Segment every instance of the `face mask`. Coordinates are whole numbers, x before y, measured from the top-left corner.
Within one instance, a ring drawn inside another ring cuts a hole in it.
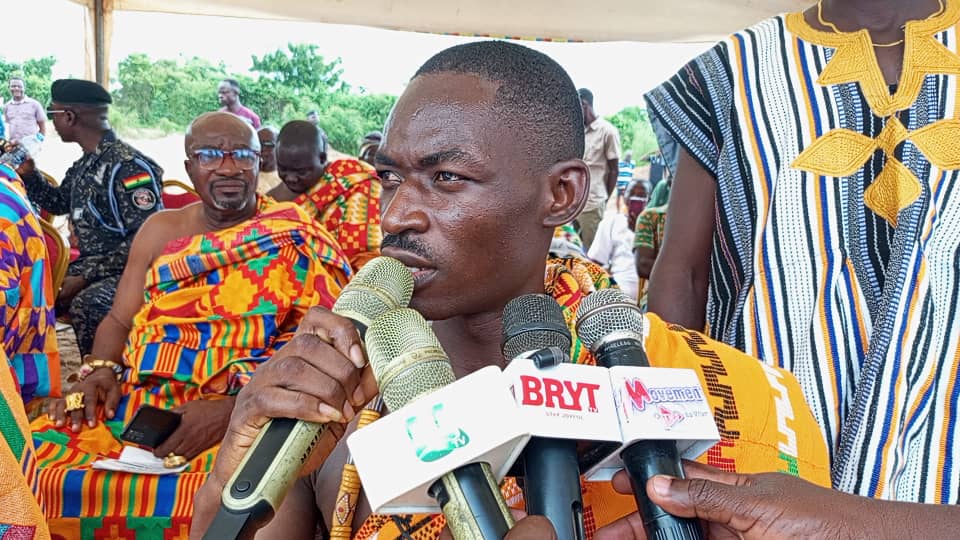
[[[644,210],[646,206],[648,201],[648,197],[630,197],[628,200],[628,210],[630,215],[637,216]]]

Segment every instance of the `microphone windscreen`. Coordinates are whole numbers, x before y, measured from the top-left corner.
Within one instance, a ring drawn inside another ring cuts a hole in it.
[[[455,376],[447,355],[426,320],[417,311],[407,308],[391,310],[376,319],[366,332],[366,346],[369,360],[384,402],[390,411],[395,411],[421,395],[434,391],[454,382]]]
[[[371,260],[359,270],[348,284],[343,289],[332,310],[336,313],[369,327],[376,318],[387,311],[407,306],[412,296],[414,285],[412,274],[404,264],[393,258],[382,256]]]
[[[620,290],[611,288],[598,290],[590,294],[583,299],[578,310],[576,328],[577,333],[582,342],[594,352],[604,338],[620,335],[630,335],[639,341],[643,341],[643,331],[644,325],[643,314],[633,300]]]
[[[569,352],[571,345],[571,337],[560,306],[553,297],[543,294],[527,294],[511,300],[505,307],[503,313],[503,354],[508,359],[513,359],[525,352],[543,349],[550,347],[556,347]]]

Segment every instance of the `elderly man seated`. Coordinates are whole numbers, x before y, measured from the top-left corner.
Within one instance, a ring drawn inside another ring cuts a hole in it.
[[[201,202],[152,216],[135,238],[112,310],[98,329],[91,358],[80,368],[79,380],[62,399],[52,402],[46,416],[32,425],[40,464],[39,485],[53,532],[67,539],[110,536],[114,531],[145,531],[186,527],[192,508],[192,497],[213,460],[216,446],[226,431],[236,393],[255,369],[289,338],[310,306],[331,306],[350,275],[349,263],[331,236],[294,204],[279,203],[255,193],[260,145],[252,126],[230,113],[205,113],[194,121],[186,135],[186,169],[201,198]],[[89,466],[100,456],[116,457],[122,448],[117,437],[142,404],[171,409],[181,415],[179,427],[153,454],[189,465],[188,473],[169,476],[148,476],[92,470]]]

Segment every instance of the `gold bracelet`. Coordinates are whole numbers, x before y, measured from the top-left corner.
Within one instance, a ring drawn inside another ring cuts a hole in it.
[[[107,368],[111,370],[119,382],[125,369],[124,365],[109,360],[92,358],[92,355],[89,354],[84,356],[82,363],[78,372],[78,380],[82,381],[88,376],[96,370],[102,368]]]

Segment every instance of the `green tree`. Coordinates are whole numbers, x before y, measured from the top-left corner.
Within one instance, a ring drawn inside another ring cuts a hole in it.
[[[321,123],[334,147],[343,152],[356,153],[362,136],[369,131],[382,128],[396,98],[388,95],[369,95],[363,92],[354,92],[343,78],[340,58],[329,62],[317,53],[317,46],[310,44],[290,44],[285,48],[252,58],[252,68],[248,74],[228,73],[223,64],[216,65],[198,57],[185,60],[153,60],[143,54],[132,54],[120,62],[116,77],[120,87],[115,92],[115,105],[112,117],[119,128],[151,128],[165,132],[181,130],[200,113],[218,108],[216,89],[221,79],[229,77],[236,79],[241,86],[243,103],[257,112],[264,123],[279,127],[292,119],[304,119],[308,110],[318,110]]]
[[[332,146],[343,152],[354,154],[358,152],[361,138],[370,131],[383,129],[387,117],[396,101],[396,97],[382,94],[362,95],[339,93],[331,95],[318,109],[320,117],[320,124],[324,129]]]
[[[24,79],[27,95],[37,100],[44,106],[48,105],[50,101],[50,88],[52,81],[52,69],[57,61],[52,55],[40,58],[30,59],[20,63],[6,61],[0,56],[0,82],[3,88],[2,94],[5,98],[9,98],[9,93],[6,89],[6,84],[10,77],[19,77]]]
[[[628,150],[632,151],[635,160],[640,161],[646,156],[657,150],[658,146],[655,135],[652,129],[647,111],[643,108],[635,106],[625,108],[614,115],[606,118],[620,131],[622,149],[624,153]]]
[[[129,56],[120,62],[117,77],[120,88],[114,92],[115,108],[120,117],[133,116],[133,127],[156,128],[166,133],[182,129],[198,114],[219,108],[216,98],[217,83],[225,74],[223,65],[215,66],[206,60],[194,57],[185,61],[163,59],[154,61],[143,54],[136,53]]]
[[[261,79],[265,78],[291,89],[295,95],[301,95],[314,98],[319,94],[349,91],[349,86],[341,78],[343,71],[339,57],[328,64],[317,52],[318,47],[313,44],[292,44],[287,45],[287,50],[278,50],[260,57],[252,56],[252,72],[261,74]]]

